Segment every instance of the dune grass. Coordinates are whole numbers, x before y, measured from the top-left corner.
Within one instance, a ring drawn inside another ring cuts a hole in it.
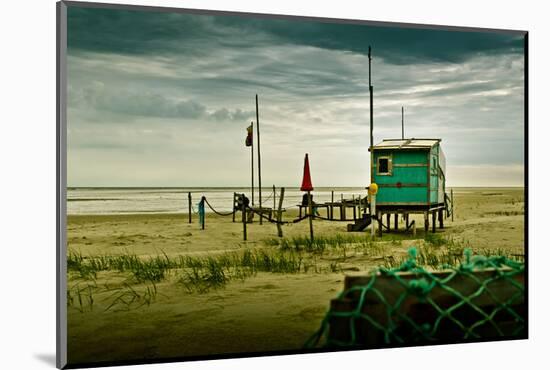
[[[310,271],[320,272],[324,270],[317,267],[317,259],[305,258],[303,253],[287,250],[247,250],[240,252],[227,253],[210,256],[179,256],[171,257],[164,254],[152,257],[141,258],[133,254],[94,256],[84,256],[80,253],[72,251],[68,253],[67,264],[69,273],[73,273],[75,278],[87,281],[96,281],[98,272],[107,271],[114,271],[131,274],[128,284],[150,283],[154,284],[166,279],[171,275],[175,276],[180,283],[190,291],[205,292],[213,288],[223,287],[226,283],[232,280],[242,280],[259,272],[284,273],[306,273]],[[70,293],[82,298],[82,293],[79,288]],[[326,268],[334,270],[335,266]]]
[[[231,281],[238,280],[242,281],[260,272],[287,274],[304,273],[334,273],[343,271],[340,264],[352,257],[374,257],[383,266],[389,268],[399,267],[408,259],[408,255],[394,252],[403,246],[403,251],[412,246],[418,247],[417,264],[432,268],[458,265],[463,259],[465,248],[470,247],[468,241],[455,239],[438,234],[428,233],[422,239],[410,240],[392,237],[375,242],[366,234],[337,234],[330,236],[317,236],[312,241],[309,237],[273,238],[262,241],[269,248],[247,249],[237,252],[200,256],[179,255],[169,256],[163,252],[157,256],[141,257],[128,252],[117,255],[84,256],[77,251],[69,251],[67,258],[67,267],[72,281],[78,282],[67,290],[68,305],[75,307],[81,312],[94,307],[94,294],[98,292],[112,292],[107,309],[126,309],[148,305],[157,298],[157,284],[171,277],[189,292],[205,293],[212,289],[222,288]],[[108,271],[122,273],[127,277],[120,287],[101,289],[95,283],[98,273]],[[511,254],[504,250],[480,250],[481,255],[500,255],[520,261],[524,256]]]

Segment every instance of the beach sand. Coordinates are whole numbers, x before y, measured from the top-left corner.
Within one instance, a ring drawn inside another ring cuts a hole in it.
[[[87,292],[94,291],[92,304],[72,304],[68,309],[68,358],[70,364],[108,361],[131,360],[274,351],[299,350],[320,325],[330,301],[342,290],[344,275],[350,271],[368,271],[380,264],[384,256],[405,257],[409,247],[423,244],[424,228],[419,228],[416,238],[404,230],[400,220],[400,231],[384,235],[375,254],[367,255],[348,250],[348,254],[313,256],[321,267],[337,261],[340,265],[339,271],[287,273],[259,273],[242,280],[232,280],[223,287],[203,293],[191,292],[178,282],[178,273],[174,273],[155,285],[157,293],[154,300],[141,306],[112,305],[114,297],[111,288],[129,286],[143,296],[152,285],[133,281],[127,272],[103,271],[98,273],[96,279],[84,279],[70,272],[68,288],[75,297],[75,289],[82,290],[81,299],[87,302]],[[189,225],[187,214],[141,214],[137,215],[68,216],[68,250],[87,256],[134,254],[143,258],[165,254],[170,257],[185,256],[210,256],[249,249],[276,249],[265,241],[277,237],[277,230],[274,224],[256,222],[247,225],[248,241],[243,241],[242,222],[231,222],[231,218],[207,214],[205,230],[201,230],[197,216],[193,214],[193,223]],[[443,230],[437,232],[479,253],[490,251],[520,255],[524,254],[524,213],[523,188],[454,188],[455,212],[454,223],[447,219]],[[314,225],[315,236],[346,234],[346,222],[316,221]],[[296,224],[283,226],[284,237],[309,236],[308,220]],[[294,212],[287,212],[285,219],[294,218]],[[423,225],[422,216],[417,216],[417,225]]]

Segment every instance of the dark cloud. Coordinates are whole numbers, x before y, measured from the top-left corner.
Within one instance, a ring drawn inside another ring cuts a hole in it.
[[[373,45],[375,58],[380,57],[393,64],[432,62],[447,62],[458,63],[480,54],[492,54],[523,53],[523,35],[492,32],[464,32],[435,29],[405,28],[344,23],[331,23],[291,19],[284,20],[237,16],[215,16],[90,8],[70,6],[68,12],[68,44],[70,52],[82,50],[122,54],[153,55],[181,53],[192,55],[204,55],[213,50],[226,47],[248,48],[264,45],[279,45],[286,44],[317,47],[324,49],[346,51],[366,55],[369,45]]]
[[[229,110],[226,108],[222,108],[215,111],[208,116],[214,120],[221,121],[226,121],[245,122],[250,119],[254,118],[255,112],[253,111],[242,111],[241,109],[237,109],[233,111]]]
[[[206,106],[193,100],[185,100],[166,97],[158,93],[145,92],[141,93],[124,91],[116,91],[106,88],[103,83],[96,81],[81,89],[69,88],[69,104],[71,108],[78,108],[91,109],[100,112],[107,112],[132,117],[154,117],[163,118],[206,119],[218,121],[246,121],[254,116],[255,111],[244,111],[238,108],[231,110],[224,107],[209,112]]]
[[[215,174],[223,168],[232,184],[242,184],[240,173],[248,170],[249,152],[243,143],[246,126],[255,118],[254,95],[259,94],[262,129],[262,150],[268,182],[289,184],[289,167],[295,166],[298,178],[304,151],[309,151],[319,167],[320,183],[333,184],[335,169],[344,171],[338,178],[342,185],[362,184],[368,174],[368,61],[365,54],[370,43],[373,47],[374,120],[374,138],[376,142],[401,135],[401,107],[405,106],[405,135],[411,137],[442,137],[449,166],[449,177],[454,184],[458,176],[464,184],[477,184],[480,169],[500,174],[504,180],[495,184],[517,184],[522,180],[505,180],[510,168],[520,168],[523,161],[523,139],[524,65],[521,37],[503,33],[441,31],[299,21],[89,9],[70,6],[69,10],[68,101],[69,152],[73,183],[85,183],[92,168],[104,176],[105,184],[117,183],[118,171],[104,172],[107,165],[117,167],[130,163],[139,163],[141,172],[161,181],[187,183],[210,167]],[[124,183],[137,182],[131,173]],[[98,163],[97,158],[103,155],[108,163]],[[221,168],[219,158],[225,158]]]

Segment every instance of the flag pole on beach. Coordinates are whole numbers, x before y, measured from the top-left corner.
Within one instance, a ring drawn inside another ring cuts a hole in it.
[[[256,109],[256,117],[257,137],[257,141],[258,163],[258,175],[259,181],[258,185],[259,193],[259,201],[260,215],[263,215],[262,210],[262,197],[261,190],[262,192],[261,179],[261,166],[260,145],[260,141],[259,120],[258,97],[257,93],[255,97]],[[262,223],[262,217],[260,216],[260,226]]]
[[[254,152],[253,147],[254,149],[253,142],[253,122],[252,121],[249,127],[247,127],[247,135],[245,143],[246,146],[250,146],[251,148],[251,201],[252,207],[254,204]]]
[[[310,172],[308,155],[306,152],[304,163],[304,167],[302,184],[300,190],[303,191],[307,191],[309,219],[310,237],[312,241],[314,237],[313,230],[313,226],[312,222],[313,218],[312,205],[311,192],[313,189]]]

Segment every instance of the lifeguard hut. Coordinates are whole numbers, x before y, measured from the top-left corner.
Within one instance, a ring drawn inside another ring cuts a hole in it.
[[[371,50],[370,45],[368,50],[369,70],[370,124],[370,143],[369,148],[370,154],[371,184],[376,184],[377,189],[375,207],[369,199],[369,213],[364,213],[362,218],[354,224],[348,225],[348,231],[361,231],[372,222],[373,217],[378,223],[379,235],[383,229],[391,230],[391,215],[394,214],[394,229],[398,229],[399,214],[403,216],[407,230],[412,226],[416,229],[414,220],[409,222],[409,214],[424,214],[424,230],[428,232],[430,223],[429,216],[432,215],[432,231],[435,232],[437,219],[441,229],[444,225],[444,218],[452,214],[452,192],[449,198],[445,192],[446,175],[445,170],[445,158],[441,145],[441,139],[412,138],[405,138],[404,129],[404,111],[402,107],[401,134],[402,139],[385,139],[374,146],[373,139],[373,88],[371,78]],[[384,215],[386,215],[386,223],[384,224]]]
[[[424,214],[424,229],[429,230],[429,215],[432,214],[432,231],[435,232],[436,218],[441,229],[444,225],[444,218],[450,213],[450,200],[445,191],[445,157],[441,145],[441,139],[409,138],[411,139],[386,139],[372,147],[371,180],[378,185],[378,191],[376,199],[376,212],[381,232],[383,227],[390,231],[391,214],[394,215],[395,228],[397,229],[399,215],[403,215],[405,219],[407,228],[409,228],[409,214]],[[386,225],[382,222],[386,214]]]

